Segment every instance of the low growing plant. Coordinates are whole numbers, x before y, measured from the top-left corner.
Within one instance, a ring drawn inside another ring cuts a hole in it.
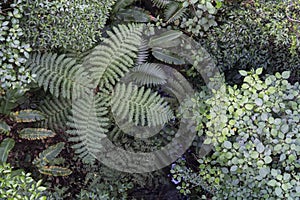
[[[265,79],[261,79],[259,76],[262,72],[262,68],[249,72],[244,71],[240,71],[241,75],[245,77],[241,87],[224,85],[220,90],[213,92],[213,96],[206,100],[195,100],[197,105],[195,109],[195,118],[198,122],[199,135],[205,136],[204,145],[213,145],[214,149],[210,155],[197,160],[200,164],[199,168],[199,172],[203,180],[208,184],[216,187],[215,199],[296,199],[300,197],[300,159],[299,161],[300,147],[299,143],[300,119],[299,115],[300,105],[300,88],[299,83],[291,84],[287,81],[291,72],[287,71],[273,75],[266,75]]]
[[[41,186],[42,182],[42,179],[37,182],[32,178],[30,173],[25,173],[24,171],[20,170],[13,170],[9,163],[5,163],[2,165],[0,165],[0,198],[2,199],[15,200],[26,200],[33,199],[46,200],[47,198],[44,194],[46,187]]]
[[[8,6],[10,7],[4,7],[6,2],[0,3],[0,67],[0,83],[1,81],[0,87],[1,87],[7,90],[12,89],[19,87],[24,87],[32,81],[32,77],[30,73],[25,69],[24,65],[26,61],[29,57],[29,52],[31,52],[31,48],[29,43],[25,43],[22,39],[24,35],[24,30],[22,26],[20,26],[20,21],[23,16],[23,5],[22,7],[23,0],[18,0]]]

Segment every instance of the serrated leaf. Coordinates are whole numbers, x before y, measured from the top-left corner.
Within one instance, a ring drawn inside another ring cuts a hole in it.
[[[64,142],[59,142],[61,143],[58,143],[54,145],[50,146],[45,150],[39,154],[39,156],[38,160],[45,161],[47,163],[49,163],[49,161],[53,160],[61,151],[64,147]]]
[[[44,139],[50,137],[54,137],[55,135],[55,133],[50,130],[41,128],[24,128],[19,132],[19,136],[24,139],[33,140],[37,140]]]
[[[39,168],[39,172],[43,174],[54,176],[67,176],[71,174],[73,172],[70,169],[62,167],[56,166],[43,166]]]
[[[22,110],[14,112],[13,111],[10,115],[13,119],[14,121],[19,122],[33,122],[43,120],[45,119],[45,115],[41,112],[36,110],[26,109],[28,110]]]

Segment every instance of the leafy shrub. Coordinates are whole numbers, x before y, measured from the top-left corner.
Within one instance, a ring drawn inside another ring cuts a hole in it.
[[[260,4],[256,3],[254,4],[246,3],[224,4],[221,9],[218,16],[217,21],[219,25],[208,31],[205,38],[202,39],[202,43],[209,52],[217,61],[217,65],[228,74],[226,78],[231,81],[236,81],[240,79],[240,76],[237,71],[242,68],[247,69],[262,67],[269,73],[273,73],[280,71],[288,70],[292,72],[290,79],[297,81],[299,80],[299,66],[300,60],[299,56],[300,51],[299,28],[299,23],[289,21],[284,11],[287,7],[290,1],[267,1]]]
[[[25,200],[34,199],[47,200],[46,196],[44,196],[44,192],[46,189],[45,187],[41,186],[42,180],[35,182],[30,173],[25,173],[24,171],[20,170],[13,170],[10,164],[5,163],[2,165],[0,165],[0,198],[3,199]]]
[[[88,49],[94,46],[101,37],[101,30],[104,26],[106,22],[108,14],[114,1],[108,0],[103,1],[91,0],[79,0],[63,1],[53,0],[55,1],[41,0],[36,1],[30,0],[23,6],[26,14],[22,19],[22,27],[24,27],[25,37],[26,41],[30,43],[35,49],[51,49],[61,47],[68,49],[80,50],[80,51]]]
[[[3,3],[0,3],[0,62],[0,66],[1,87],[6,89],[19,87],[24,86],[24,87],[31,82],[32,78],[29,72],[25,70],[24,64],[29,56],[29,52],[31,51],[30,44],[23,42],[22,38],[24,35],[24,30],[20,24],[20,20],[23,16],[23,9],[22,4],[23,0],[17,0],[15,4],[10,4],[8,8],[2,6],[7,5]]]
[[[161,25],[175,24],[173,25],[178,26],[183,29],[187,32],[193,35],[197,36],[201,36],[210,28],[217,25],[215,18],[218,9],[222,6],[222,2],[218,0],[214,1],[208,0],[180,0],[172,1],[156,0],[152,0],[156,6],[164,8],[164,23]]]
[[[199,172],[202,178],[207,184],[216,186],[215,199],[297,199],[300,195],[300,174],[299,170],[300,166],[299,158],[300,150],[299,142],[300,120],[299,114],[300,106],[300,88],[299,83],[291,84],[285,79],[289,78],[290,72],[286,71],[281,74],[269,75],[263,80],[258,77],[262,72],[262,67],[253,72],[240,71],[241,75],[245,76],[244,81],[240,89],[236,86],[224,86],[219,90],[214,92],[214,96],[207,100],[198,103],[199,105],[195,113],[195,118],[198,122],[199,134],[205,136],[204,144],[215,146],[211,155],[199,159],[200,167]]]

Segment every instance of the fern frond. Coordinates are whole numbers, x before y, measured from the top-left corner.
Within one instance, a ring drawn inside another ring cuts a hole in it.
[[[32,74],[36,74],[36,80],[41,88],[42,85],[45,91],[49,90],[50,93],[56,97],[62,96],[60,97],[71,99],[71,94],[73,98],[79,97],[86,91],[91,89],[90,81],[84,68],[80,65],[76,63],[76,58],[67,58],[65,54],[58,56],[57,54],[47,53],[42,54],[40,53],[34,53],[30,58],[27,64],[28,68],[31,70]]]
[[[9,133],[11,129],[9,125],[5,122],[0,120],[0,134],[9,134]]]
[[[145,63],[149,55],[149,51],[148,42],[146,40],[142,40],[142,41],[138,49],[138,53],[136,61],[137,64],[141,64]]]
[[[166,9],[165,12],[165,19],[167,20],[166,24],[171,23],[180,18],[184,17],[185,13],[187,12],[187,8],[182,5],[184,4],[176,2],[171,2],[173,3],[168,4]]]
[[[43,113],[45,114],[45,120],[41,121],[39,124],[40,127],[44,127],[49,128],[54,131],[65,130],[67,120],[67,116],[70,114],[72,106],[72,102],[71,101],[67,99],[51,97],[47,97],[41,104],[37,109]]]
[[[50,130],[49,130],[42,128],[24,128],[19,132],[19,136],[24,139],[33,140],[39,140],[44,139],[50,137],[54,137],[55,135],[55,133]]]
[[[46,175],[55,176],[67,176],[71,174],[73,172],[70,169],[62,167],[56,166],[42,166],[38,169],[39,171],[39,172]]]
[[[35,110],[28,109],[26,110],[21,110],[14,112],[10,113],[10,115],[14,121],[19,122],[33,122],[43,120],[45,119],[45,115],[39,111]]]
[[[152,1],[154,4],[155,5],[160,8],[163,8],[164,7],[172,1],[169,0],[152,0]]]
[[[73,103],[72,114],[73,115],[69,117],[69,121],[68,125],[72,128],[66,132],[71,135],[69,141],[78,143],[72,146],[77,154],[82,158],[84,162],[89,163],[93,163],[95,159],[95,154],[98,153],[101,148],[101,144],[100,143],[102,138],[106,137],[105,133],[107,132],[106,126],[109,125],[109,119],[106,117],[108,112],[107,105],[107,100],[99,95],[93,96],[95,95],[91,94],[79,99]]]
[[[128,85],[124,84],[117,84],[115,88],[111,102],[112,108],[112,112],[120,119],[126,119],[130,122],[136,123],[134,124],[143,126],[148,125],[149,127],[163,124],[169,121],[173,116],[172,110],[169,107],[157,93],[152,93],[151,95],[151,90],[149,89],[145,91],[145,88],[143,87],[139,89],[137,86],[133,86],[131,82]]]
[[[96,47],[94,49],[87,57],[83,65],[88,68],[91,73],[91,77],[95,82],[99,84],[100,88],[104,86],[108,87],[108,88],[115,84],[124,74],[128,72],[130,68],[134,65],[137,54],[138,48],[141,43],[142,26],[140,25],[129,24],[128,26],[122,25],[113,28],[113,32],[108,32],[109,38],[104,39],[103,44]]]
[[[139,65],[132,69],[132,71],[130,74],[130,78],[140,85],[145,85],[149,86],[153,85],[153,86],[157,85],[161,85],[166,83],[167,77],[163,70],[160,68],[158,64],[152,63],[147,63]]]

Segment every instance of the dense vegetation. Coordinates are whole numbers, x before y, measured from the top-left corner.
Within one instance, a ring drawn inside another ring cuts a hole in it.
[[[3,0],[0,6],[0,199],[232,199],[300,199],[300,0],[270,0],[231,1],[217,0],[53,0]]]

